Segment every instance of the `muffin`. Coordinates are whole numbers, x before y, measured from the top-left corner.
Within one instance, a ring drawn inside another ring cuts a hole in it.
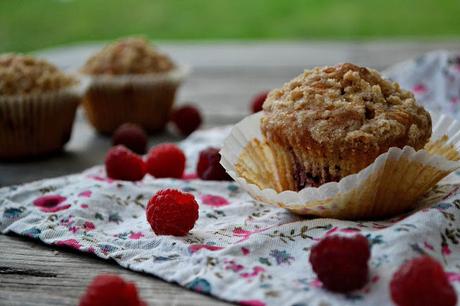
[[[150,133],[163,129],[168,120],[169,114],[172,107],[177,89],[185,73],[184,69],[178,66],[166,55],[161,53],[155,48],[151,46],[147,40],[140,38],[125,38],[105,47],[87,60],[81,71],[91,79],[90,86],[83,103],[88,118],[92,125],[101,133],[111,134],[117,127],[126,122],[135,123],[141,126]]]
[[[0,55],[0,159],[4,160],[11,159],[16,159],[45,154],[61,149],[70,138],[76,110],[81,97],[76,79],[64,73],[55,66],[47,61],[23,55],[9,54]]]
[[[398,84],[384,79],[374,70],[347,63],[329,67],[320,67],[308,70],[283,86],[270,92],[264,104],[260,127],[263,137],[273,153],[278,173],[277,176],[282,189],[297,191],[309,186],[316,187],[328,182],[337,181],[351,174],[358,172],[372,163],[381,154],[386,152],[392,147],[402,148],[407,145],[417,150],[423,148],[430,138],[432,126],[430,115],[423,107],[417,104],[412,93],[400,88]]]

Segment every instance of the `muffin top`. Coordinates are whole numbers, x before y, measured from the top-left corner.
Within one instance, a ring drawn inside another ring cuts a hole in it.
[[[81,71],[91,75],[113,75],[136,74],[143,74],[167,72],[174,68],[174,64],[168,56],[158,52],[155,48],[150,45],[148,41],[142,38],[126,38],[108,45],[88,59]]]
[[[64,73],[54,65],[44,60],[24,55],[8,54],[0,55],[0,95],[38,94],[65,88],[76,83],[75,79],[69,76]]]
[[[264,112],[261,123],[261,128],[264,136],[270,140],[293,146],[293,142],[307,148],[325,148],[329,150],[373,151],[377,150],[383,152],[392,146],[402,147],[408,145],[420,150],[424,146],[431,136],[431,119],[429,114],[424,108],[417,104],[412,93],[400,88],[398,84],[384,79],[375,70],[347,63],[328,67],[320,67],[308,70],[283,86],[270,92],[263,106]]]

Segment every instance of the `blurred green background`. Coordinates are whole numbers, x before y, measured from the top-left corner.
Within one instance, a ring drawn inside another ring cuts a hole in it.
[[[29,51],[59,45],[83,41],[108,40],[127,35],[142,34],[154,40],[233,39],[237,40],[256,39],[282,39],[286,40],[329,39],[420,38],[447,38],[460,36],[460,0],[454,0],[200,0],[11,0],[0,0],[0,52],[9,51]]]

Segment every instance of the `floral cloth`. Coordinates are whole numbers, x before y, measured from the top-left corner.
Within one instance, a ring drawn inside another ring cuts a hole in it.
[[[152,274],[190,289],[244,305],[392,305],[388,285],[393,273],[404,261],[426,253],[443,264],[455,289],[460,293],[460,184],[446,184],[438,186],[421,200],[422,209],[389,220],[357,222],[328,219],[307,219],[293,215],[282,209],[255,202],[233,182],[202,181],[194,178],[193,172],[199,150],[210,145],[219,146],[230,129],[225,127],[195,133],[181,144],[188,157],[187,174],[183,180],[157,179],[148,176],[136,183],[107,179],[102,166],[89,169],[83,173],[0,189],[0,232],[5,233],[11,232],[39,239],[48,244],[68,247],[94,254],[105,259],[112,258],[123,267]],[[308,261],[310,248],[322,237],[333,234],[349,235],[356,233],[364,234],[371,244],[370,281],[363,289],[347,294],[336,294],[323,289]],[[145,218],[145,207],[150,197],[157,191],[164,188],[175,188],[194,194],[200,206],[200,216],[194,229],[185,237],[155,236]]]

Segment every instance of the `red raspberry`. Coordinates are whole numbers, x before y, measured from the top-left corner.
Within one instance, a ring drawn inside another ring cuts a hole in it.
[[[262,92],[261,92],[257,95],[251,100],[251,109],[253,113],[256,113],[262,110],[263,109],[263,105],[266,99],[269,92],[268,91],[264,91]]]
[[[390,284],[391,296],[394,302],[400,306],[453,306],[457,304],[457,298],[455,290],[449,282],[447,277],[440,263],[428,256],[422,256],[411,260],[402,265],[394,275]]]
[[[219,153],[219,149],[211,147],[207,148],[207,149],[200,151],[199,158],[196,171],[198,176],[199,177],[204,180],[231,180],[231,178],[220,163],[221,157]]]
[[[171,116],[171,120],[175,125],[179,131],[183,136],[187,136],[193,132],[198,129],[202,122],[201,114],[197,108],[191,105],[185,105],[181,107],[174,110]]]
[[[140,154],[145,154],[148,139],[146,134],[142,128],[138,125],[130,123],[125,123],[116,129],[113,135],[112,140],[113,145],[120,145],[120,144],[125,146],[134,152]]]
[[[117,275],[100,275],[95,277],[84,294],[80,299],[79,306],[148,306],[145,302],[141,300],[138,294],[137,289],[134,283],[127,282]]]
[[[172,189],[164,189],[156,193],[149,201],[146,211],[147,219],[156,235],[165,235],[184,236],[193,228],[198,217],[198,205],[193,195],[188,193],[184,193],[178,190]]]
[[[363,235],[356,235],[352,237],[347,237],[335,235],[331,235],[324,238],[312,248],[309,259],[313,269],[319,279],[328,290],[339,292],[347,292],[361,288],[367,283],[368,277],[368,260],[370,257],[370,251],[368,241]]]
[[[122,145],[118,145],[108,150],[105,161],[105,165],[107,176],[113,179],[125,180],[130,181],[137,181],[142,179],[146,173],[146,167],[144,162],[141,157],[131,151]]]
[[[186,157],[183,152],[180,148],[173,144],[166,143],[158,145],[149,151],[146,162],[147,166],[147,171],[153,176],[157,178],[164,178],[168,177],[173,178],[181,178],[185,169]]]

